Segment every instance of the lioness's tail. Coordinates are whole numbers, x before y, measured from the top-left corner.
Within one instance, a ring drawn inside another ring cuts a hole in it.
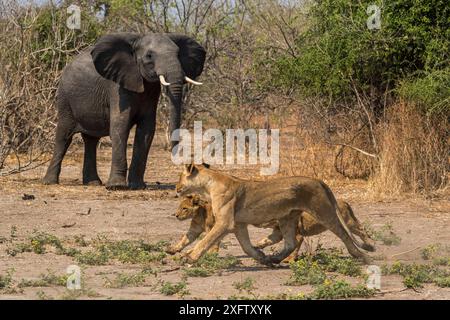
[[[339,203],[339,207],[342,216],[342,210],[345,210],[349,217],[353,222],[353,228],[351,225],[350,228],[352,233],[360,237],[363,242],[363,247],[362,247],[364,250],[372,252],[376,251],[375,246],[371,238],[361,223],[357,218],[352,208],[347,202],[343,201],[342,200],[340,205]]]
[[[326,191],[335,208],[336,212],[336,214],[340,223],[354,244],[361,249],[366,250],[365,247],[364,243],[356,239],[352,232],[349,229],[342,216],[342,214],[338,206],[337,201],[334,195],[329,187],[324,183],[322,183],[322,185]]]

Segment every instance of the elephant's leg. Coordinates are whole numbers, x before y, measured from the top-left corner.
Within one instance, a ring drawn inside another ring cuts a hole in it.
[[[61,165],[64,157],[72,141],[73,133],[74,135],[75,123],[70,115],[70,117],[65,117],[60,115],[60,119],[57,125],[55,139],[55,143],[53,155],[45,176],[43,179],[43,183],[47,185],[59,183],[59,177],[61,170]]]
[[[100,138],[90,136],[82,133],[82,137],[85,145],[84,161],[83,166],[83,184],[88,185],[101,185],[102,183],[98,175],[97,168],[96,157],[97,159],[97,146]]]
[[[121,189],[127,189],[128,187],[126,179],[127,173],[127,144],[130,127],[130,122],[128,114],[124,114],[119,117],[112,117],[110,127],[110,134],[112,145],[112,158],[111,169],[109,179],[105,188],[114,190]]]
[[[255,247],[261,249],[262,249],[268,246],[275,244],[279,242],[283,239],[279,226],[276,226],[273,230],[273,231],[269,236],[258,241],[258,242]]]
[[[241,246],[245,253],[259,262],[266,265],[270,265],[270,261],[269,261],[264,253],[260,250],[259,250],[252,246],[249,236],[248,230],[247,228],[247,224],[240,223],[236,223],[235,228],[235,234]]]
[[[144,180],[144,176],[149,152],[153,139],[155,131],[155,120],[156,114],[152,114],[151,116],[145,118],[138,122],[135,135],[133,150],[133,154],[129,172],[128,180],[130,189],[137,190],[141,189],[145,189],[146,186]]]

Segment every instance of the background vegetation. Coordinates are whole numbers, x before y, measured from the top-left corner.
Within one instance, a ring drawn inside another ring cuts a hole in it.
[[[154,32],[181,32],[192,35],[204,45],[208,52],[206,69],[201,79],[206,85],[193,91],[186,89],[184,125],[189,127],[194,119],[204,119],[218,127],[281,127],[298,142],[283,150],[293,153],[307,151],[309,155],[306,167],[298,166],[290,172],[312,175],[336,175],[369,180],[374,191],[380,190],[389,194],[405,192],[428,192],[448,186],[449,153],[450,77],[449,51],[450,45],[450,8],[445,0],[413,1],[409,0],[375,1],[381,9],[381,28],[372,30],[367,27],[368,14],[367,9],[374,1],[331,0],[261,0],[102,0],[32,2],[0,0],[0,175],[15,173],[41,164],[47,159],[55,124],[54,96],[62,68],[78,51],[91,44],[102,34],[113,31]],[[71,3],[82,7],[82,30],[71,30],[66,27],[67,8]],[[165,129],[166,99],[161,99],[160,126]],[[323,158],[331,158],[329,165]]]

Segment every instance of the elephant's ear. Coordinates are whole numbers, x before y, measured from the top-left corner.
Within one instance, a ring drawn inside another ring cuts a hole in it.
[[[100,75],[107,79],[112,80],[128,90],[136,92],[144,92],[143,80],[138,67],[134,54],[133,44],[141,37],[137,34],[122,33],[124,34],[112,34],[101,37],[94,46],[91,52],[95,68]]]
[[[179,34],[167,34],[173,42],[176,43],[179,48],[179,59],[185,73],[189,78],[194,79],[198,77],[202,73],[206,56],[206,52],[204,48],[197,42],[193,39],[185,35]]]

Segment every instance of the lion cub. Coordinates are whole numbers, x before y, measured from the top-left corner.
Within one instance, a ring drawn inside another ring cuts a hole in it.
[[[207,201],[203,200],[197,195],[190,195],[183,198],[176,212],[175,216],[181,221],[188,219],[192,219],[188,232],[182,237],[178,243],[170,247],[167,251],[172,254],[179,252],[198,238],[202,233],[211,231],[215,221],[211,206]],[[351,232],[360,237],[364,244],[363,248],[369,251],[375,251],[374,244],[365,230],[354,214],[350,205],[346,202],[342,200],[337,200],[338,206],[344,220]],[[306,212],[303,212],[300,217],[299,224],[297,230],[297,237],[298,243],[296,248],[287,260],[295,259],[298,255],[299,250],[304,239],[304,237],[317,235],[327,230],[324,226],[314,220],[312,216]],[[261,249],[280,242],[283,238],[277,222],[256,226],[258,227],[273,228],[272,234],[267,237],[260,240],[255,247]],[[219,243],[216,243],[209,251],[217,252],[219,248]]]
[[[203,233],[208,233],[214,225],[215,221],[210,204],[206,201],[202,200],[198,195],[190,195],[183,198],[175,214],[176,218],[181,221],[192,219],[190,226],[186,234],[182,236],[182,237],[178,243],[169,247],[166,251],[171,254],[174,254],[183,250],[187,246],[193,242]],[[215,243],[209,252],[217,252],[219,249],[219,243]]]

